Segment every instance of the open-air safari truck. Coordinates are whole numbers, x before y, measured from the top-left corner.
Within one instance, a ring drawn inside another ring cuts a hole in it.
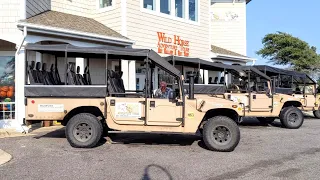
[[[216,63],[203,60],[196,58],[187,58],[171,56],[165,58],[185,75],[189,71],[198,72],[195,74],[202,74],[198,73],[206,69],[208,72],[209,79],[215,79],[208,84],[205,84],[199,80],[199,84],[194,85],[195,98],[201,100],[201,105],[207,103],[212,99],[208,99],[208,97],[214,97],[229,100],[229,102],[240,103],[238,109],[241,109],[240,113],[236,113],[224,108],[220,109],[220,113],[226,111],[230,118],[231,116],[239,118],[239,123],[242,119],[242,117],[256,117],[261,121],[265,123],[269,123],[275,120],[275,118],[279,117],[283,126],[287,128],[294,129],[299,128],[303,123],[304,117],[300,109],[297,108],[296,103],[291,96],[284,96],[276,92],[275,86],[271,84],[271,78],[264,73],[251,66],[228,65],[220,63]],[[215,103],[215,106],[221,106],[221,104]],[[202,77],[197,78],[202,80]]]
[[[66,137],[71,146],[76,147],[88,148],[96,146],[102,135],[104,129],[111,129],[115,131],[130,131],[166,133],[198,133],[201,125],[203,133],[203,139],[206,145],[210,150],[223,151],[234,151],[240,140],[240,131],[236,122],[243,113],[239,103],[211,96],[194,97],[193,91],[194,87],[194,75],[190,75],[189,93],[188,97],[183,90],[183,82],[184,78],[177,69],[152,50],[110,47],[106,46],[91,48],[82,48],[64,44],[53,45],[29,44],[25,46],[27,63],[25,84],[26,112],[25,119],[27,124],[36,121],[50,121],[57,120],[66,126]],[[124,87],[119,70],[120,60],[130,60],[144,64],[145,86],[143,91],[128,91]],[[154,90],[157,89],[155,81],[159,80],[158,76],[160,71],[174,80],[173,89],[169,94],[167,100],[154,97]],[[35,52],[42,53],[42,69],[41,62],[35,63],[33,57]],[[83,64],[78,66],[74,58],[84,58]],[[51,65],[50,71],[46,69],[46,64]],[[82,72],[81,66],[86,70]]]
[[[316,118],[320,118],[320,111],[318,110],[320,101],[320,97],[317,95],[316,82],[306,74],[304,73],[293,71],[281,69],[269,66],[263,65],[258,65],[253,67],[255,67],[269,76],[273,78],[276,93],[278,93],[290,100],[289,103],[293,106],[297,107],[303,111],[313,111],[313,113]]]

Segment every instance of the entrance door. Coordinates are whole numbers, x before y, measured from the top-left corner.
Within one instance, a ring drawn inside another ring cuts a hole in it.
[[[130,98],[112,97],[108,97],[106,99],[108,110],[107,108],[108,113],[110,113],[112,119],[118,124],[143,125],[145,122],[145,108],[144,101],[145,103],[145,98]]]
[[[250,111],[261,111],[266,112],[271,111],[272,105],[272,98],[265,94],[261,94],[251,93],[250,98]]]
[[[171,102],[167,99],[153,99],[151,98],[147,100],[147,125],[171,126],[180,126],[182,122],[182,108],[183,106],[178,103],[174,102]]]

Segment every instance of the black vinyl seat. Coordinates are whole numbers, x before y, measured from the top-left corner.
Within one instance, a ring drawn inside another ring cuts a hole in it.
[[[42,63],[38,62],[36,64],[36,71],[37,83],[39,83],[44,84],[44,80],[41,70],[41,64]]]
[[[90,73],[89,68],[87,65],[84,70],[84,74],[83,75],[85,81],[87,85],[92,85]]]
[[[51,73],[47,72],[46,65],[46,63],[43,63],[42,65],[41,76],[43,80],[43,83],[46,85],[53,85],[53,83],[51,79],[50,74]]]
[[[87,85],[87,83],[84,78],[80,73],[80,66],[77,66],[76,78],[78,82],[82,85]]]
[[[35,61],[31,61],[29,66],[28,67],[27,71],[28,73],[29,80],[31,85],[36,84],[37,82],[36,70],[34,70],[35,66]]]
[[[224,84],[225,82],[225,78],[223,77],[220,78],[220,83],[218,84]]]
[[[50,71],[50,75],[55,85],[60,85],[60,84],[55,74],[54,64],[51,64]]]
[[[67,75],[66,73],[67,77],[67,84],[70,85],[76,85],[75,72],[74,74],[73,68],[73,64],[69,63],[69,65],[67,67]]]
[[[217,84],[218,82],[218,77],[215,77],[214,82],[212,83]]]
[[[112,70],[109,70],[107,71],[108,75],[108,81],[107,79],[108,90],[109,94],[117,93],[113,96],[119,97],[123,97],[126,95],[124,94],[116,94],[119,93],[125,93],[125,89],[124,88],[122,79],[121,79],[119,74]]]

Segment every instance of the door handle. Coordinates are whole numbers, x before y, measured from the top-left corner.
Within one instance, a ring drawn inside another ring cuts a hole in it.
[[[155,107],[155,101],[150,101],[150,107]]]
[[[256,99],[256,95],[253,95],[253,99]]]

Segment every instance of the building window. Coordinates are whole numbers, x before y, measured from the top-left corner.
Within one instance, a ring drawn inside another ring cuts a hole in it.
[[[151,10],[157,10],[155,9],[156,1],[157,0],[143,0],[144,6],[144,8]]]
[[[189,20],[196,21],[198,21],[198,0],[189,0]]]
[[[15,119],[15,67],[15,57],[13,56],[0,56],[0,120],[10,120]]]
[[[199,0],[141,0],[141,8],[150,10],[155,11],[158,15],[162,16],[164,14],[170,15],[174,18],[178,17],[178,19],[179,19],[198,22],[198,18],[199,10],[198,11],[199,5]]]
[[[99,8],[103,8],[112,6],[112,0],[99,0]]]
[[[185,5],[184,1],[186,0],[175,0],[175,16],[177,17],[184,18],[184,13]]]
[[[171,4],[171,0],[160,0],[160,11],[161,13],[170,14],[171,6],[170,8]]]

